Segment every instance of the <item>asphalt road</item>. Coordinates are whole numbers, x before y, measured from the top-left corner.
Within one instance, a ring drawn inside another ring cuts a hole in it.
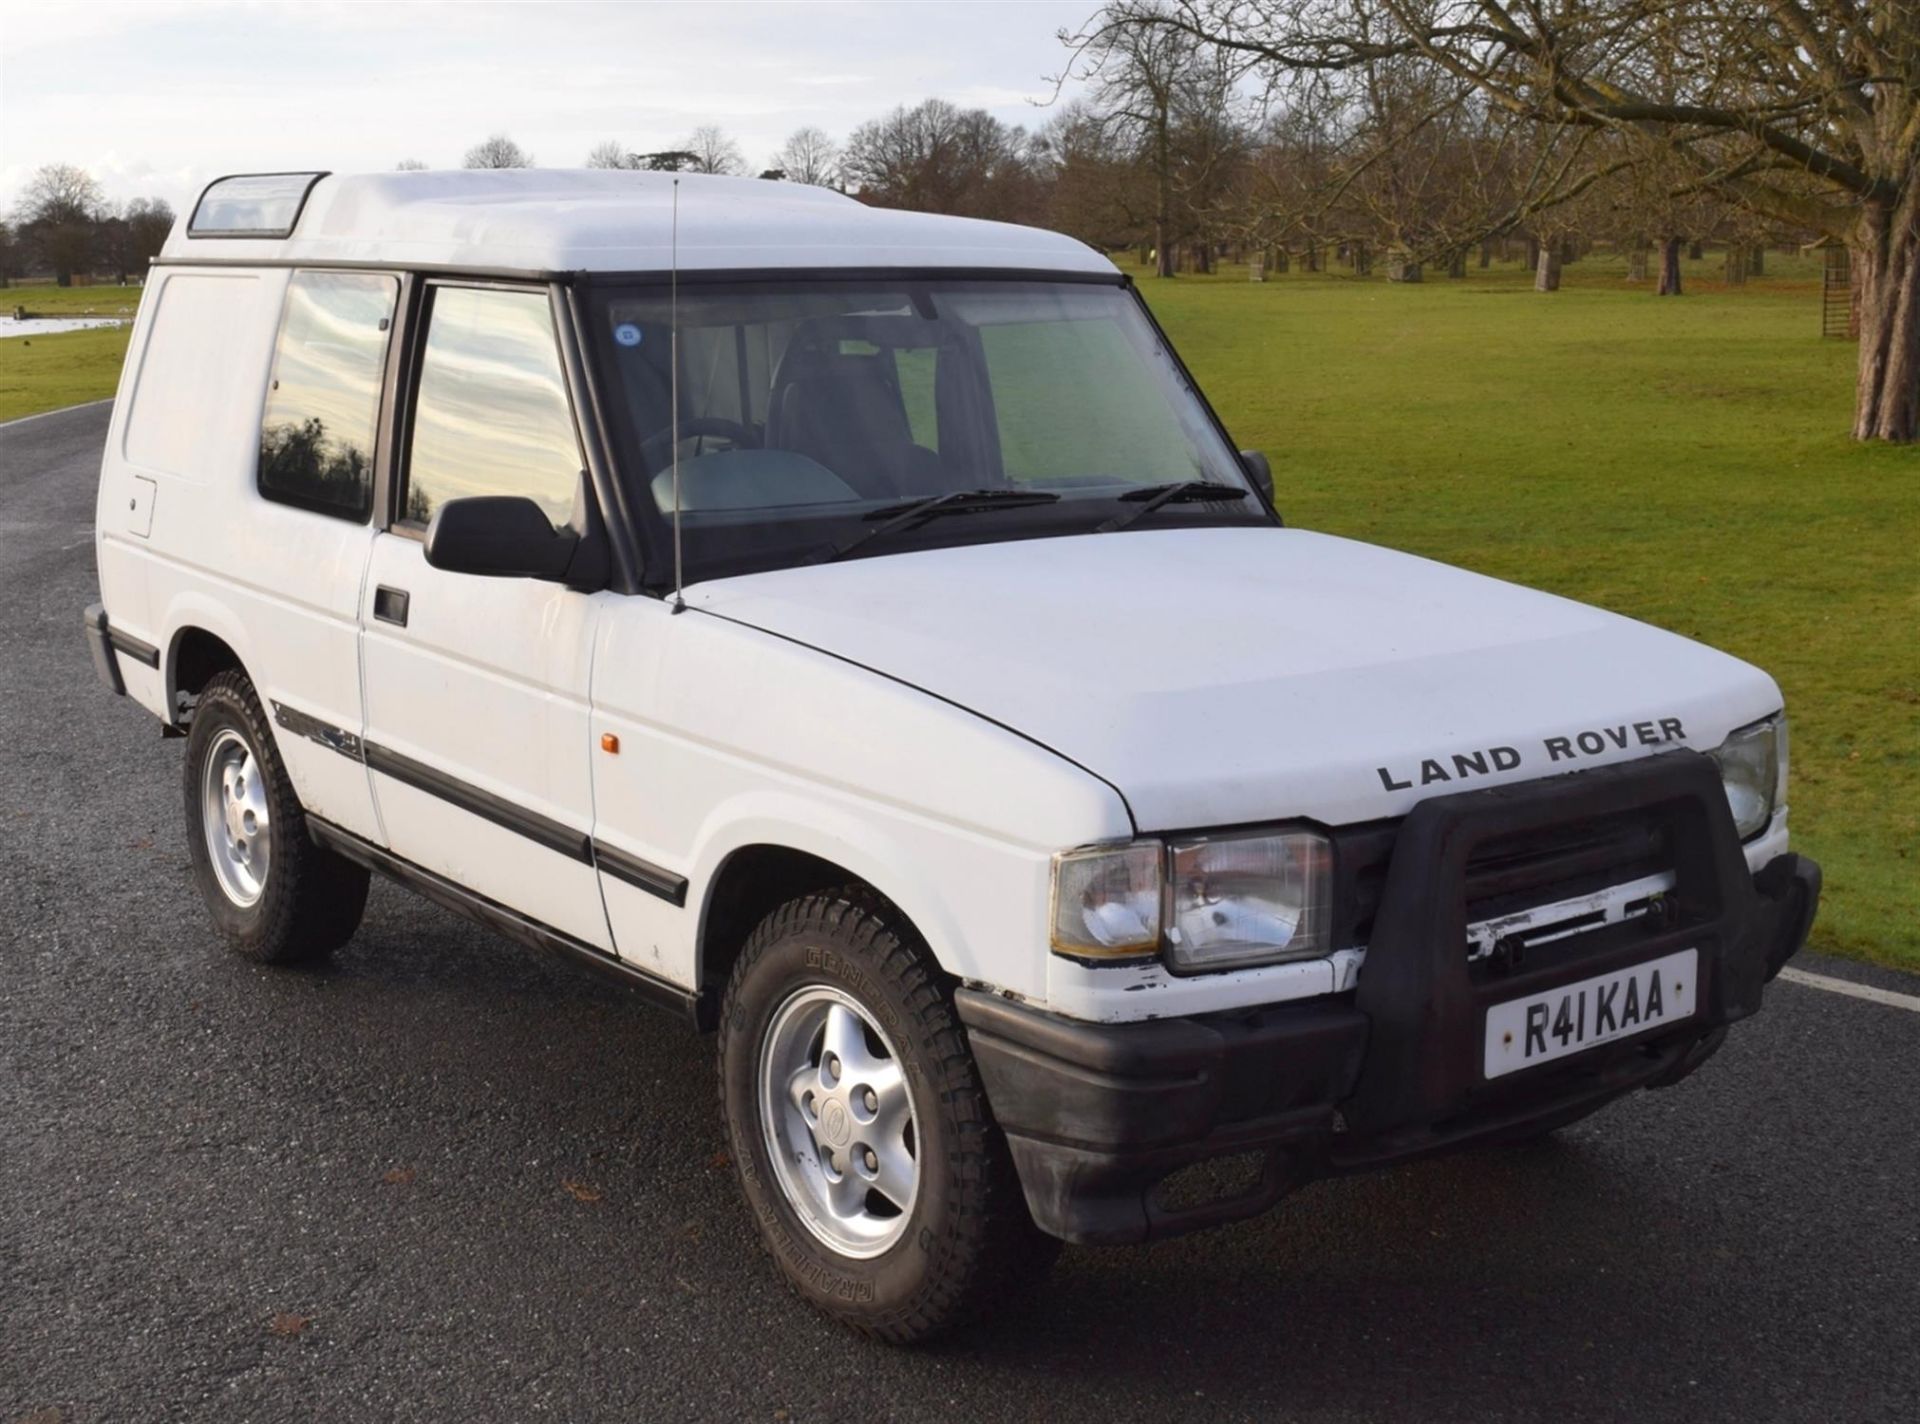
[[[264,971],[223,952],[187,879],[178,744],[95,682],[78,617],[96,588],[89,532],[104,405],[0,429],[0,1420],[849,1418],[1920,1419],[1920,1014],[1784,982],[1706,1070],[1675,1090],[1624,1101],[1546,1145],[1421,1164],[1382,1176],[1314,1186],[1260,1221],[1142,1250],[1069,1250],[1048,1284],[961,1339],[915,1352],[872,1346],[812,1314],[786,1293],[759,1250],[720,1152],[709,1041],[610,987],[541,961],[389,886],[378,886],[357,939],[323,972]],[[1913,979],[1803,958],[1802,966],[1915,994]]]

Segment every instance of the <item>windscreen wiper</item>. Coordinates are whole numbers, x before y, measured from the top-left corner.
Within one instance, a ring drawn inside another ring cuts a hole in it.
[[[1205,480],[1190,480],[1140,488],[1119,496],[1122,501],[1142,501],[1138,508],[1124,511],[1096,526],[1094,533],[1108,533],[1122,529],[1169,503],[1203,502],[1245,499],[1250,491],[1244,488]]]
[[[959,491],[909,501],[873,511],[864,517],[869,521],[882,521],[816,555],[810,562],[822,563],[835,561],[874,540],[949,513],[969,513],[1056,503],[1061,496],[1051,492],[1005,488],[988,488]]]

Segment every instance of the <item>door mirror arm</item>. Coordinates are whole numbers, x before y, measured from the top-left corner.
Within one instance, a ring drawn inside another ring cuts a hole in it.
[[[573,528],[555,529],[539,505],[525,496],[472,496],[445,501],[434,513],[426,532],[424,552],[428,565],[445,571],[497,577],[524,577],[558,581],[566,578],[582,539]]]

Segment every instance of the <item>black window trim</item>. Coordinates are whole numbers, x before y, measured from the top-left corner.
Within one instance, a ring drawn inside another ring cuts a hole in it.
[[[262,392],[258,428],[264,434],[267,403],[277,378],[294,282],[309,269],[318,275],[387,277],[395,283],[393,307],[388,320],[387,346],[381,360],[381,387],[375,406],[371,452],[374,468],[367,496],[360,507],[352,509],[265,486],[257,445],[255,456],[254,488],[263,500],[354,525],[367,525],[381,501],[380,480],[393,354],[403,335],[401,315],[408,295],[405,274],[393,269],[363,269],[352,273],[296,267],[290,272],[275,329],[272,358]]]
[[[225,174],[209,182],[197,197],[185,229],[186,238],[193,241],[212,240],[284,240],[290,238],[296,229],[315,186],[332,173],[326,170],[290,170],[269,172]],[[309,181],[301,192],[293,213],[284,229],[196,230],[201,209],[212,190],[221,183],[243,178],[271,178],[275,177],[307,177]]]

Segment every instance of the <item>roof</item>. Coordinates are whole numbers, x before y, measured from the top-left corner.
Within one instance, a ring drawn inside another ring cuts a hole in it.
[[[185,216],[169,235],[161,260],[352,262],[536,272],[608,271],[665,272],[670,267],[674,181],[679,181],[679,264],[680,270],[864,268],[1017,269],[1109,274],[1116,270],[1107,259],[1075,239],[1040,229],[978,220],[873,208],[832,190],[783,181],[634,171],[521,169],[406,172],[324,176],[313,186],[290,237],[187,236]]]

